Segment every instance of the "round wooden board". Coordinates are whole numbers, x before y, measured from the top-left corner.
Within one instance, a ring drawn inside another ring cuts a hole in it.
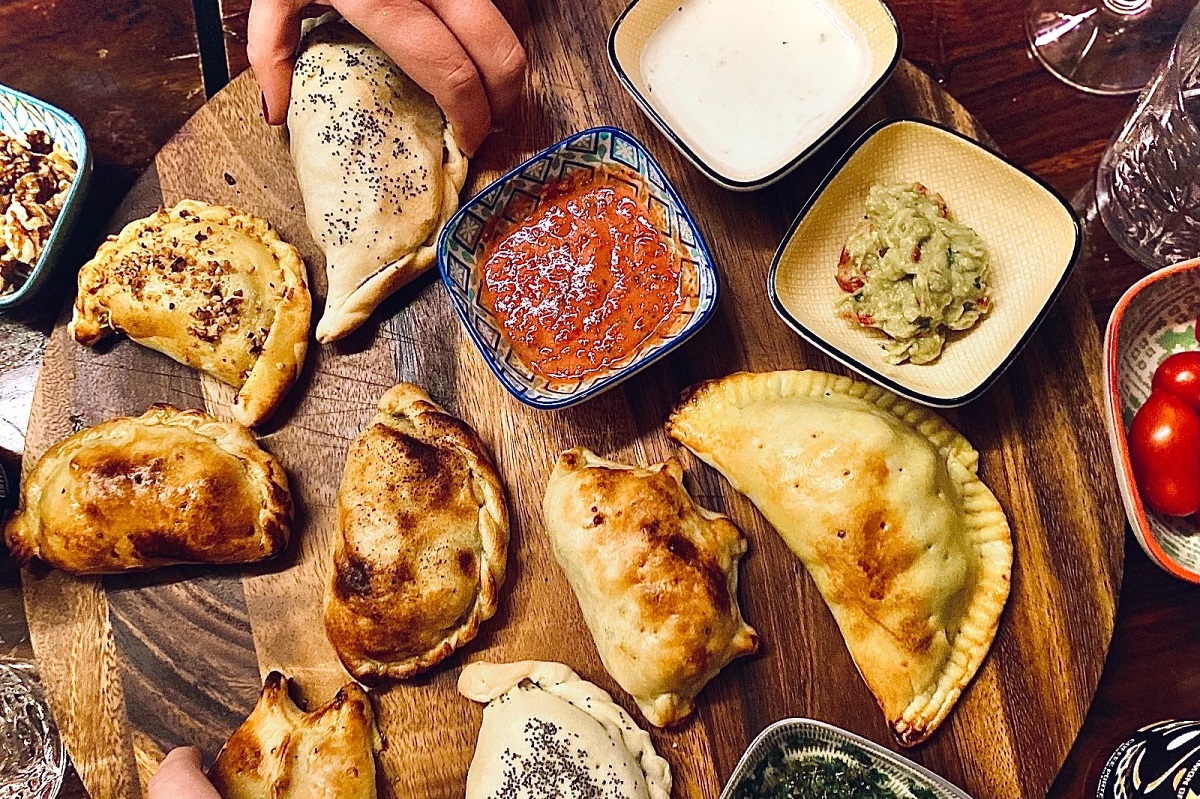
[[[919,116],[985,138],[968,114],[924,75],[905,62],[876,99],[816,157],[779,185],[754,194],[731,194],[709,183],[655,131],[617,84],[606,63],[602,39],[623,0],[594,3],[538,3],[528,22],[532,90],[505,131],[494,134],[472,167],[467,197],[506,169],[568,133],[596,124],[618,122],[648,143],[689,204],[714,252],[725,287],[721,309],[701,334],[666,361],[578,409],[542,413],[522,406],[493,378],[456,319],[443,289],[430,274],[386,303],[363,330],[335,346],[313,347],[299,384],[261,440],[287,467],[298,505],[297,534],[285,560],[254,570],[182,568],[93,580],[25,571],[24,589],[33,643],[63,736],[87,787],[98,799],[138,796],[165,751],[182,743],[199,745],[209,761],[254,705],[264,671],[277,666],[295,677],[310,704],[324,702],[346,678],[324,637],[318,611],[334,533],[335,494],[348,444],[371,416],[378,397],[398,380],[414,381],[475,427],[493,450],[510,490],[514,527],[500,611],[472,644],[430,675],[373,694],[388,746],[381,756],[383,796],[460,797],[482,710],[454,690],[458,671],[467,660],[560,659],[634,708],[604,671],[565,578],[554,562],[540,522],[540,494],[559,451],[579,444],[624,461],[657,462],[678,451],[661,429],[672,400],[690,383],[735,371],[801,367],[845,371],[798,339],[772,312],[764,288],[769,261],[791,219],[835,159],[864,128],[883,116]],[[982,474],[1010,516],[1017,550],[1012,595],[988,660],[949,718],[928,743],[908,754],[980,799],[1042,799],[1084,720],[1110,641],[1121,574],[1123,522],[1098,402],[1101,391],[1101,350],[1096,324],[1075,280],[1005,378],[979,400],[947,416],[982,452]],[[674,797],[716,797],[748,742],[768,723],[791,715],[819,718],[892,746],[889,733],[822,599],[800,564],[752,507],[715,473],[685,453],[689,485],[701,503],[732,515],[751,540],[741,573],[742,608],[764,641],[762,654],[730,664],[702,693],[692,720],[652,736],[675,773]],[[112,228],[185,197],[230,204],[268,218],[305,256],[316,295],[324,294],[323,260],[307,231],[283,132],[263,126],[253,77],[243,75],[200,110],[166,146],[112,221]],[[232,391],[126,339],[96,351],[77,346],[65,333],[66,310],[47,348],[28,437],[27,468],[53,443],[76,429],[165,400],[227,416]]]

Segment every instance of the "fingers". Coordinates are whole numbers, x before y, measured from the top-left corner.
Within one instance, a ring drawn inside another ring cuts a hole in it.
[[[199,750],[192,747],[181,747],[171,751],[162,762],[148,784],[148,799],[222,799],[201,770],[201,756]]]
[[[424,0],[454,34],[473,61],[480,75],[489,100],[493,117],[501,116],[511,109],[521,93],[526,65],[525,51],[512,28],[491,0]]]
[[[279,125],[285,123],[290,96],[294,55],[300,36],[300,10],[303,4],[289,0],[253,0],[249,14],[247,33],[247,54],[261,89],[264,103],[264,115],[270,124]]]
[[[337,0],[336,7],[350,23],[379,46],[416,83],[432,95],[454,128],[456,140],[467,155],[472,155],[491,128],[490,106],[480,73],[471,57],[445,23],[421,0]]]

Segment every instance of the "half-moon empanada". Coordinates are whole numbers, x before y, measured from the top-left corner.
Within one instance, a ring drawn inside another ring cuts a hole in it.
[[[176,206],[131,223],[100,246],[96,256],[81,268],[70,332],[79,343],[91,346],[115,331],[238,389],[233,408],[234,418],[249,427],[267,420],[299,375],[306,355],[311,308],[304,264],[295,248],[282,241],[266,220],[229,208],[185,199]]]
[[[608,694],[561,663],[526,661],[506,664],[472,663],[462,670],[458,684],[459,692],[473,700],[486,703],[476,748],[467,776],[465,799],[668,799],[673,781],[668,763],[656,753],[649,735]]]
[[[305,714],[288,695],[288,680],[278,672],[269,673],[256,708],[225,744],[207,775],[223,799],[373,799],[377,796],[375,754],[382,747],[368,695],[354,682],[341,688],[329,705]]]
[[[288,117],[292,156],[311,235],[325,254],[328,285],[325,310],[317,326],[317,339],[324,344],[339,339],[359,327],[383,300],[434,264],[437,234],[458,208],[458,193],[466,178],[467,164],[435,99],[412,81],[374,44],[344,21],[336,20],[317,25],[305,38],[295,66]]]
[[[324,618],[328,637],[346,668],[356,679],[406,678],[434,666],[475,637],[480,623],[494,615],[505,574],[508,537],[508,514],[502,484],[484,444],[468,425],[443,411],[417,386],[402,383],[389,390],[380,400],[378,414],[350,447],[338,498],[339,537],[334,555],[333,575],[325,596]]]
[[[50,448],[35,465],[22,486],[22,507],[5,528],[6,541],[16,561],[25,566],[36,558],[72,574],[103,574],[183,563],[231,564],[258,561],[277,555],[288,543],[292,519],[292,502],[284,472],[277,460],[259,447],[247,429],[234,422],[220,421],[198,410],[181,410],[156,404],[139,417],[119,417],[77,432]]]
[[[674,458],[646,469],[601,459],[585,448],[562,452],[548,483],[543,504],[544,520],[556,559],[568,577],[606,669],[624,690],[630,693],[649,722],[660,727],[677,722],[693,711],[695,696],[731,659],[757,651],[758,635],[742,619],[737,600],[738,561],[746,550],[746,539],[728,518],[696,505],[683,486],[681,464]]]
[[[935,415],[880,388],[846,378],[814,371],[741,374],[696,385],[679,400],[668,425],[669,433],[728,478],[733,487],[749,497],[804,564],[832,611],[854,660],[902,745],[920,743],[941,723],[982,662],[992,643],[1009,590],[1012,555],[1011,532],[999,503],[977,476],[978,454],[964,438]]]

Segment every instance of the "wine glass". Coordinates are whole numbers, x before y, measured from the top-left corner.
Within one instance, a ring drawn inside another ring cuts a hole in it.
[[[1200,256],[1200,6],[1196,7],[1107,149],[1099,165],[1095,187],[1096,205],[1101,219],[1114,240],[1131,256],[1150,269]]]
[[[1026,10],[1026,31],[1032,52],[1051,74],[1076,89],[1099,95],[1119,95],[1136,93],[1145,86],[1168,51],[1193,3],[1182,0],[1033,0]]]

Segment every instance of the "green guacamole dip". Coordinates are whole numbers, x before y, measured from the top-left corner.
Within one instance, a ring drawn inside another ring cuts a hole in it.
[[[887,361],[896,365],[908,360],[916,364],[930,363],[940,355],[948,332],[968,330],[990,310],[988,247],[973,229],[954,221],[943,199],[919,183],[871,186],[866,204],[866,220],[850,237],[841,253],[836,280],[846,295],[836,303],[839,315],[860,325],[881,329],[891,340],[885,347]]]

